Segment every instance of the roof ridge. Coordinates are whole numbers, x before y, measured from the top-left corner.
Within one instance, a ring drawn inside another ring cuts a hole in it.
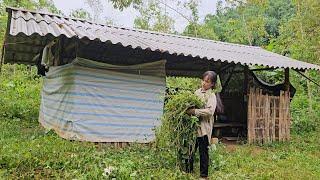
[[[147,33],[155,34],[159,35],[163,35],[175,37],[179,38],[188,39],[203,41],[213,42],[214,43],[225,44],[235,46],[240,46],[248,48],[254,48],[261,49],[261,47],[255,46],[251,46],[240,44],[231,43],[227,42],[219,41],[208,39],[201,38],[188,36],[183,35],[179,35],[167,33],[160,32],[154,31],[146,30],[135,28],[126,28],[126,30],[133,30],[142,32]]]
[[[34,10],[30,10],[14,7],[6,7],[6,10],[7,12],[16,11],[28,12],[38,14],[44,15],[55,16],[60,18],[69,19],[75,20],[84,21],[91,24],[101,25],[106,26],[105,24],[99,23],[92,21],[80,18],[76,18],[68,16],[58,14],[47,12],[38,11]]]

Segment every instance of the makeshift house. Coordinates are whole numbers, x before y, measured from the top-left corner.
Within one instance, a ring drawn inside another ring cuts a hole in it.
[[[225,109],[224,114],[219,114],[214,127],[218,136],[237,130],[236,136],[246,136],[250,142],[263,142],[289,139],[290,131],[290,115],[289,111],[290,99],[295,91],[289,82],[289,69],[300,71],[312,69],[320,70],[319,66],[295,60],[267,51],[262,48],[195,38],[174,35],[142,30],[109,26],[79,19],[70,18],[48,13],[12,8],[7,8],[8,16],[8,24],[5,38],[3,59],[5,63],[15,63],[36,65],[40,74],[45,75],[42,93],[39,120],[44,127],[53,129],[63,138],[97,142],[139,142],[143,143],[152,141],[155,137],[153,129],[161,124],[160,118],[162,114],[165,90],[165,76],[200,77],[205,70],[213,70],[219,73],[223,87],[221,94]],[[250,69],[252,65],[257,65],[267,67],[260,70],[284,68],[285,78],[283,85],[271,86],[260,81],[254,73],[258,69]]]

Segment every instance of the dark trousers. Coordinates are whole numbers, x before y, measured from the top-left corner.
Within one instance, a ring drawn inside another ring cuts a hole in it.
[[[207,177],[208,175],[209,156],[208,152],[208,148],[209,144],[208,137],[206,134],[205,136],[199,137],[197,137],[195,149],[194,153],[195,152],[197,151],[197,148],[199,148],[200,160],[200,176],[203,177]],[[186,171],[189,172],[193,172],[194,156],[193,154],[190,158],[186,160]]]

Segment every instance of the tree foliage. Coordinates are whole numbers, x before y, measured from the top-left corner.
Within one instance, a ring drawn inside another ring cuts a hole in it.
[[[78,9],[76,9],[71,11],[70,16],[75,18],[79,18],[88,20],[92,20],[91,14],[89,12],[82,8]]]
[[[173,32],[174,28],[173,29],[174,22],[173,18],[169,17],[167,12],[163,9],[166,8],[160,4],[157,0],[147,0],[149,1],[145,1],[136,7],[138,10],[140,14],[134,21],[134,26],[137,28],[156,31],[168,33]]]
[[[144,1],[140,0],[107,0],[113,3],[114,8],[121,10],[125,9],[123,8],[127,8],[131,5],[139,5]]]

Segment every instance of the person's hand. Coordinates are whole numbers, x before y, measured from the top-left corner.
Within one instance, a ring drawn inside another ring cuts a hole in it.
[[[195,113],[195,109],[193,108],[188,109],[186,112],[188,115],[194,115]]]

